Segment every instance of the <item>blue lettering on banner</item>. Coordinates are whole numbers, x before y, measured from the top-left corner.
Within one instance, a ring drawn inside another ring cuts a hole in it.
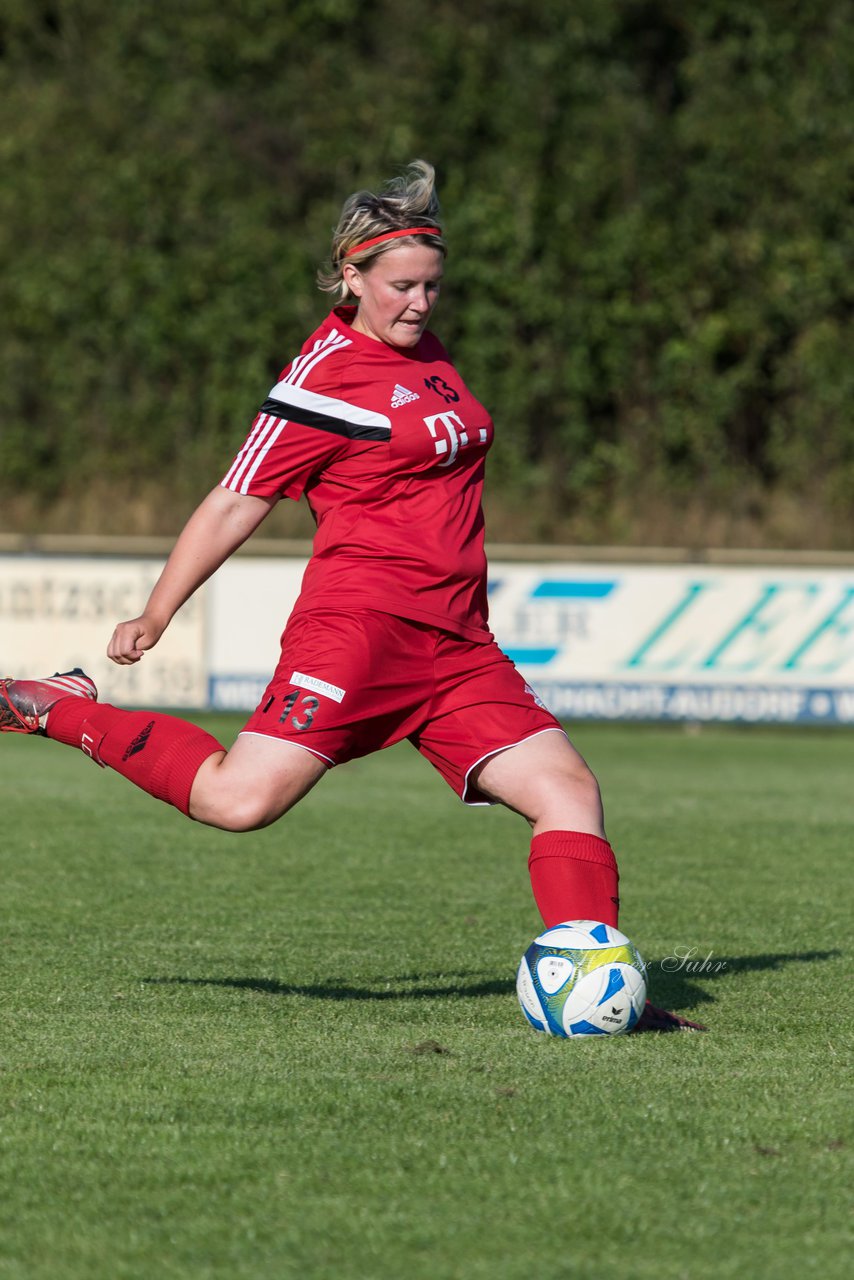
[[[761,591],[757,600],[700,664],[702,668],[746,672],[768,666],[773,656],[757,646],[750,660],[729,664],[721,661],[724,654],[743,635],[753,635],[762,640],[777,627],[805,608],[807,601],[798,598],[791,606],[775,612],[770,607],[780,601],[785,593],[790,592],[814,598],[820,588],[813,584],[798,584],[794,586],[783,586],[768,583]]]
[[[269,682],[269,675],[232,675],[210,676],[208,683],[208,705],[210,709],[244,711],[254,710],[261,700]]]
[[[610,595],[618,583],[614,580],[568,580],[544,579],[531,592],[531,599],[573,599],[580,600],[603,599]]]
[[[843,621],[843,615],[854,598],[854,587],[848,587],[843,592],[840,602],[805,639],[784,664],[784,669],[797,671],[804,656],[820,639],[833,635],[840,637],[843,641],[848,639],[854,629],[854,624],[850,621]],[[851,659],[854,655],[850,646],[847,650],[843,649],[835,661],[823,663],[810,669],[815,673],[830,674]]]
[[[516,664],[543,668],[570,649],[575,640],[587,640],[589,636],[590,607],[608,598],[621,583],[618,579],[586,579],[540,578],[512,610],[506,612],[499,640],[503,649]],[[504,578],[489,580],[489,594],[492,599],[506,584]]]
[[[803,687],[790,685],[661,683],[657,682],[583,682],[547,681],[540,675],[537,680],[537,693],[554,714],[567,719],[657,721],[790,723],[809,724],[854,724],[854,688]],[[261,702],[268,682],[266,675],[217,675],[209,678],[209,708],[224,711],[251,711]]]
[[[504,651],[515,664],[544,665],[552,661],[561,651],[558,647],[527,648],[523,647],[505,646]]]
[[[722,579],[688,582],[681,597],[621,665],[623,670],[662,675],[688,671],[747,677],[780,672],[797,672],[806,677],[828,677],[854,661],[854,586],[845,586],[840,599],[816,624],[810,608],[820,600],[824,586],[818,582],[773,582],[762,584],[751,604],[734,618],[719,622],[720,630],[714,633],[715,616],[710,613],[708,592],[728,585]],[[809,629],[804,636],[802,618],[809,619]]]
[[[831,688],[742,684],[691,684],[580,682],[544,681],[540,676],[537,686],[539,695],[555,715],[569,719],[625,720],[823,724],[854,724],[854,687]]]
[[[689,584],[683,597],[664,619],[659,623],[625,663],[626,668],[652,669],[663,671],[670,670],[681,665],[687,661],[687,654],[683,652],[657,665],[649,660],[651,651],[688,611],[700,595],[707,590],[710,584],[706,582],[697,582]]]

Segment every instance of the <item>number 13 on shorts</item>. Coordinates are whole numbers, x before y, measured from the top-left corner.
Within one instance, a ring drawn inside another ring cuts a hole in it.
[[[292,727],[298,730],[305,730],[311,727],[315,713],[319,706],[319,699],[312,695],[302,694],[299,689],[295,689],[285,698],[282,712],[279,718],[279,722],[285,724],[290,714]],[[298,710],[301,714],[291,714],[299,702]]]

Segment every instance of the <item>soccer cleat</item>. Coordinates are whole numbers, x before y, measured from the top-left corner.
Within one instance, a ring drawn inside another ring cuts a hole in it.
[[[666,1009],[659,1009],[647,1000],[642,1013],[633,1027],[631,1031],[708,1031],[709,1027],[704,1027],[702,1022],[693,1022],[688,1018],[680,1018],[679,1013],[668,1013]]]
[[[40,680],[17,680],[9,678],[0,679],[0,732],[14,732],[44,735],[48,714],[53,706],[62,699],[69,696],[82,697],[93,701],[97,699],[97,689],[93,680],[78,667],[71,671]]]

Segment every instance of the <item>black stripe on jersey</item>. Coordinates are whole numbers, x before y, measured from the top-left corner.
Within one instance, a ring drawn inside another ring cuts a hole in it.
[[[371,426],[350,422],[344,419],[273,399],[267,399],[259,412],[352,439],[363,440],[389,440],[391,433],[390,428]]]

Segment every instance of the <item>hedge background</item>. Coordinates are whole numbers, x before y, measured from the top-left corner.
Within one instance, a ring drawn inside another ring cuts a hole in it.
[[[0,0],[0,529],[171,533],[221,475],[278,371],[327,309],[313,282],[343,198],[358,186],[374,186],[418,155],[436,164],[451,255],[436,327],[497,424],[488,514],[491,537],[615,543],[846,547],[854,535],[854,225],[854,32],[848,0],[542,0],[538,3],[379,0]],[[308,516],[283,502],[267,531],[304,532]]]

